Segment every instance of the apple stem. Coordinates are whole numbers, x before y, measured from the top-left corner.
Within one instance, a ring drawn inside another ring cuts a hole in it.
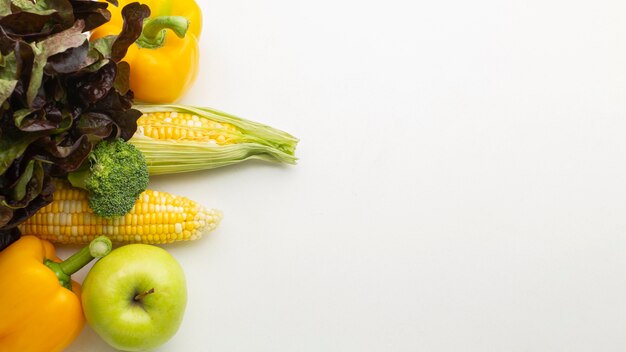
[[[135,301],[139,301],[143,300],[146,296],[155,292],[155,289],[153,288],[150,289],[142,293],[136,295],[134,298]]]

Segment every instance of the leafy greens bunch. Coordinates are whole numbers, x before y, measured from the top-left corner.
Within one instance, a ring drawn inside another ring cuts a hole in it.
[[[87,32],[109,21],[111,15],[107,8],[110,4],[88,0],[0,0],[0,251],[19,237],[18,225],[51,201],[54,188],[50,177],[64,177],[81,167],[96,144],[102,140],[131,139],[137,127],[136,121],[142,113],[132,108],[133,94],[129,87],[129,65],[122,60],[128,48],[141,34],[143,20],[151,14],[147,6],[134,3],[127,5],[122,11],[124,25],[120,34],[89,42]],[[109,0],[112,4],[117,5],[115,0]]]

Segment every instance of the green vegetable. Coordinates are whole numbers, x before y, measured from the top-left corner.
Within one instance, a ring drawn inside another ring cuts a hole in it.
[[[109,21],[110,17],[106,2],[78,0],[0,0],[0,251],[19,237],[18,225],[51,202],[54,189],[52,177],[63,178],[82,167],[96,144],[103,140],[130,139],[136,131],[136,121],[142,113],[132,108],[133,92],[128,89],[128,65],[120,60],[127,49],[140,35],[143,21],[150,13],[147,6],[136,3],[127,5],[122,12],[125,24],[119,35],[100,39],[90,44],[87,33]]]
[[[68,179],[73,186],[85,189],[90,192],[89,205],[96,215],[103,217],[116,217],[123,216],[131,210],[139,196],[147,188],[149,176],[145,158],[140,151],[131,144],[127,143],[121,139],[99,142],[88,157],[89,165],[78,171],[69,174]]]

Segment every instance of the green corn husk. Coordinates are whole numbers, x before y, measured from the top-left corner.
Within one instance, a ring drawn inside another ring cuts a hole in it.
[[[236,140],[236,144],[220,145],[197,141],[189,141],[170,139],[156,139],[144,136],[140,127],[130,141],[145,155],[150,175],[181,173],[210,169],[234,164],[251,159],[257,159],[280,163],[295,164],[298,159],[294,156],[298,139],[287,133],[265,125],[234,116],[208,108],[177,105],[137,105],[133,107],[144,113],[170,112],[187,113],[216,122],[229,124],[236,127],[238,131],[228,132],[220,131],[220,133],[228,133],[229,138]]]

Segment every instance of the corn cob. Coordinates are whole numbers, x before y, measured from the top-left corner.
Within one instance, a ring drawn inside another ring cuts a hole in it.
[[[256,159],[293,164],[298,160],[294,155],[298,141],[295,137],[271,127],[250,121],[207,108],[190,107],[178,105],[136,105],[135,108],[143,112],[143,116],[138,119],[138,129],[131,141],[145,156],[150,174],[154,175],[194,171],[225,166],[251,159]]]
[[[124,216],[117,218],[102,218],[92,212],[88,204],[88,191],[71,187],[66,181],[54,180],[56,189],[53,195],[53,201],[19,226],[22,235],[34,235],[55,243],[72,244],[86,244],[99,235],[105,235],[115,242],[122,243],[143,243],[158,244],[197,239],[205,232],[215,229],[221,220],[222,214],[219,210],[207,209],[184,197],[156,191],[146,190],[140,197],[130,212]]]

